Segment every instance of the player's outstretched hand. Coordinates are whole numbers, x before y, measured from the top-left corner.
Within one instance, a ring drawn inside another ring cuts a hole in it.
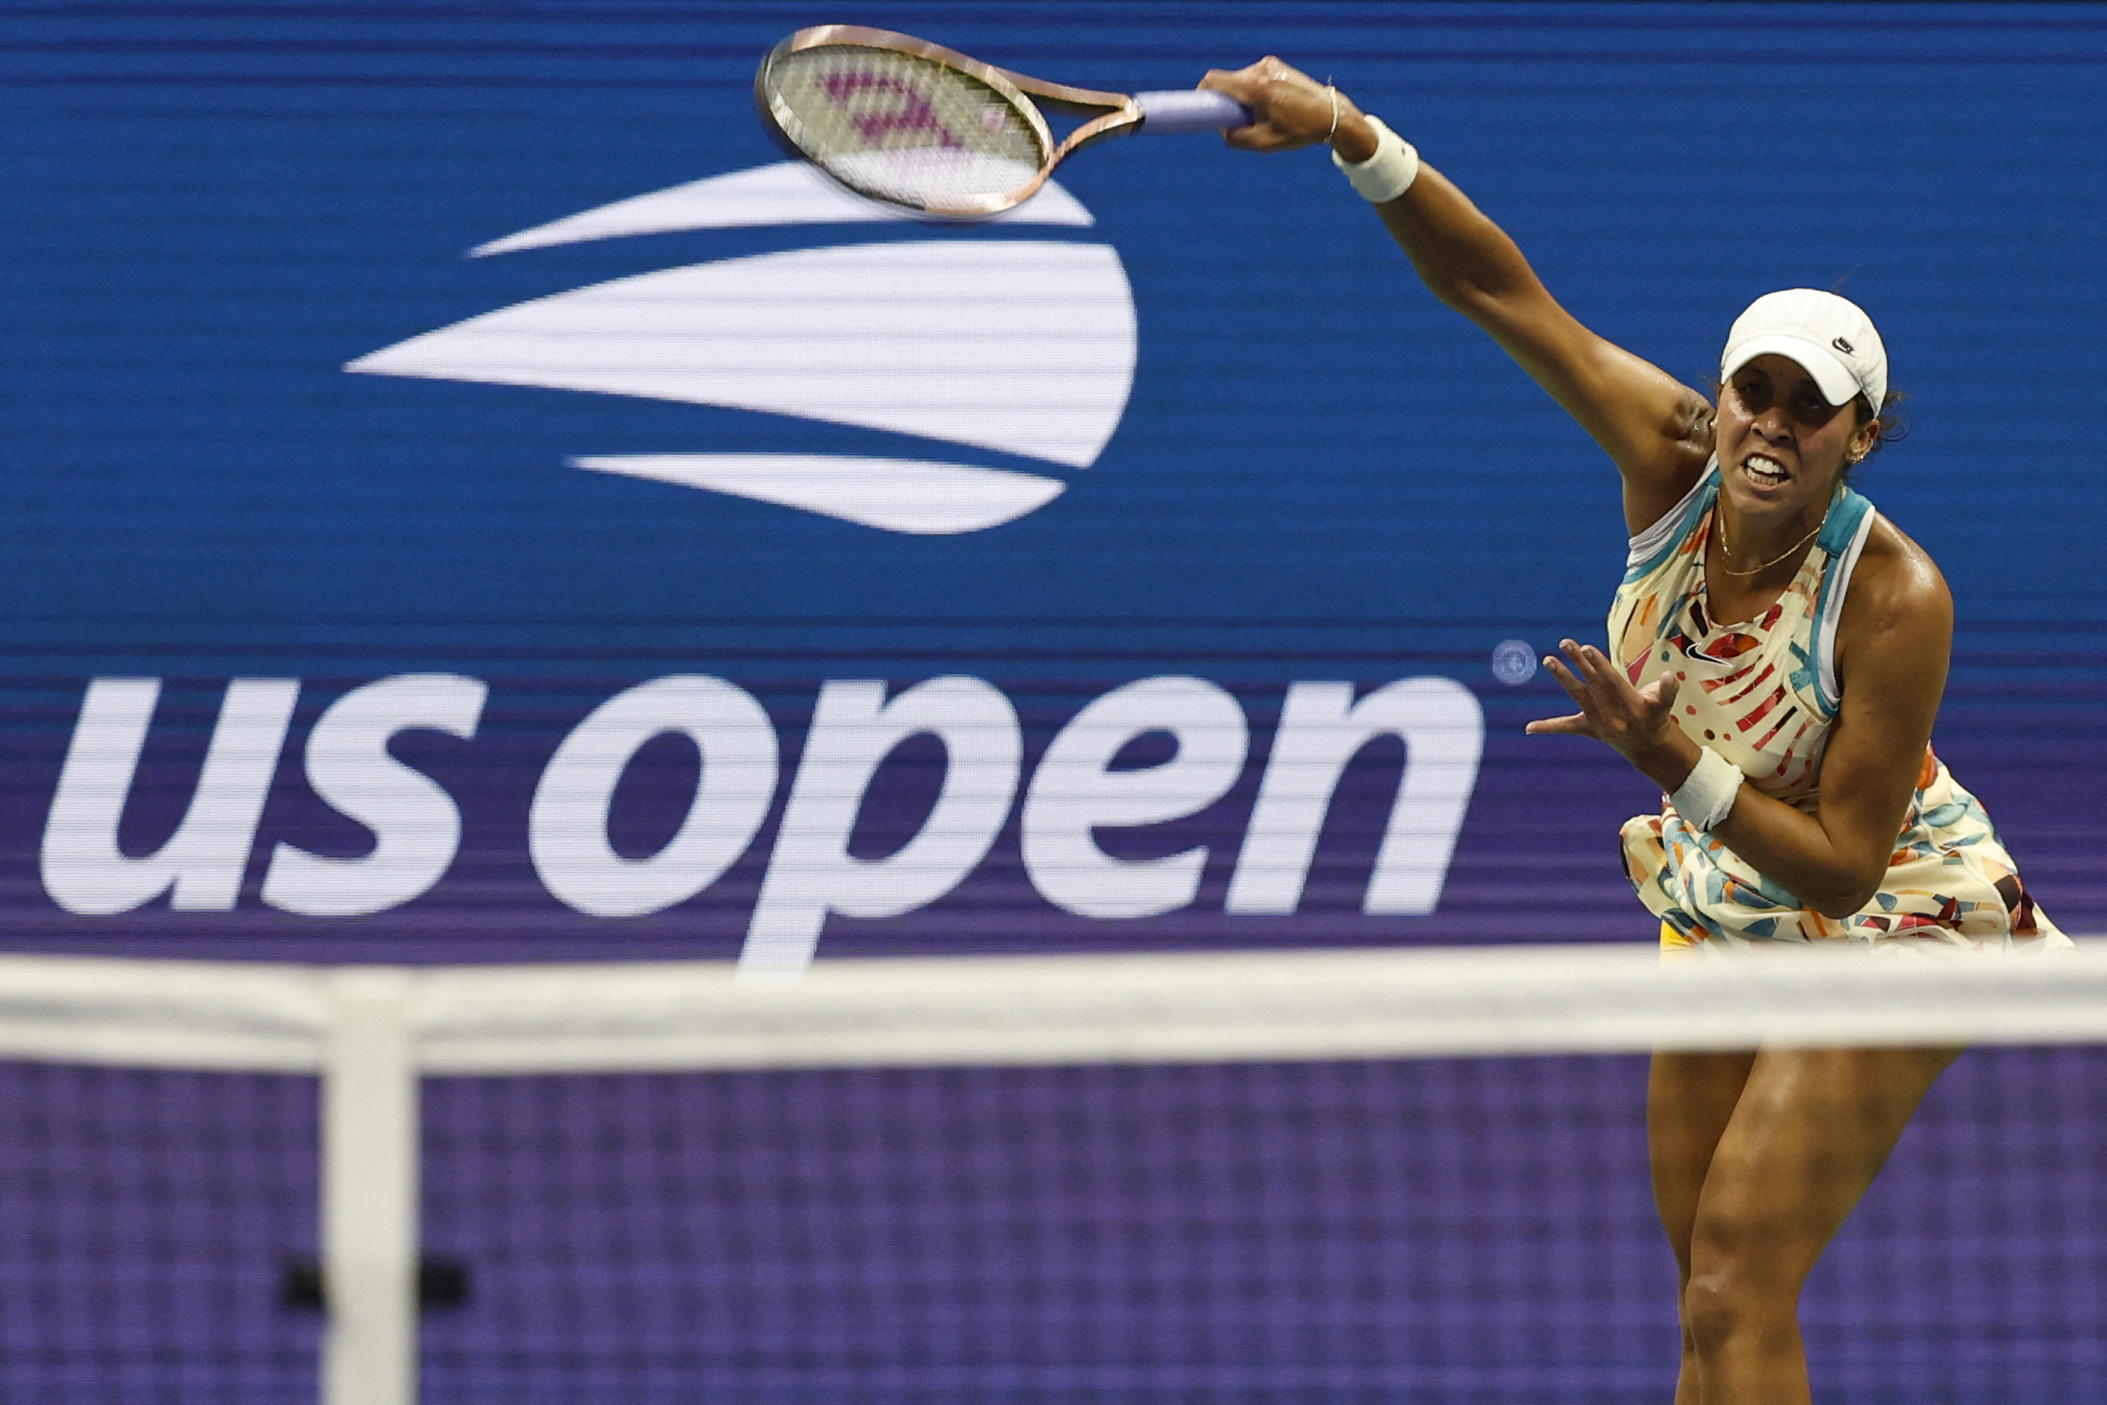
[[[1239,71],[1210,70],[1197,86],[1226,94],[1250,109],[1255,117],[1250,124],[1224,131],[1225,142],[1233,148],[1256,151],[1290,150],[1325,141],[1334,128],[1334,90],[1270,55]],[[1338,123],[1342,125],[1353,119],[1358,126],[1359,110],[1344,94],[1336,94]]]
[[[1580,707],[1580,713],[1530,722],[1524,731],[1534,734],[1575,734],[1597,738],[1635,762],[1642,756],[1659,752],[1676,728],[1672,711],[1679,686],[1676,679],[1664,677],[1642,689],[1636,687],[1600,650],[1565,639],[1559,645],[1571,666],[1547,655],[1542,662]]]

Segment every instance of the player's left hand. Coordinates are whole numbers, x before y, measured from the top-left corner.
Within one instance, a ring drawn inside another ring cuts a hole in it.
[[[1572,734],[1594,737],[1642,767],[1681,736],[1673,715],[1679,684],[1673,677],[1664,677],[1642,689],[1634,686],[1625,675],[1601,650],[1566,639],[1559,646],[1571,666],[1550,655],[1541,662],[1582,709],[1579,713],[1529,722],[1524,731],[1533,734]]]

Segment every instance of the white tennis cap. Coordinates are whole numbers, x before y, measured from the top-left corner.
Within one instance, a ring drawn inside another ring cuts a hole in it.
[[[1766,354],[1784,355],[1809,372],[1829,404],[1841,406],[1862,392],[1876,415],[1880,411],[1887,387],[1888,365],[1883,343],[1869,316],[1854,303],[1836,294],[1809,289],[1792,289],[1765,294],[1750,305],[1732,325],[1721,363],[1721,379],[1726,380],[1755,357]]]

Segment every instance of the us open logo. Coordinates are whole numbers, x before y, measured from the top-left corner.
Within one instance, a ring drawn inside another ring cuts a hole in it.
[[[678,267],[586,286],[493,311],[398,343],[347,363],[348,372],[541,387],[726,407],[880,430],[1084,469],[1096,462],[1118,425],[1130,395],[1137,353],[1136,309],[1122,263],[1110,245],[1069,241],[932,238],[801,249]],[[1043,507],[1066,489],[1064,478],[931,457],[863,457],[816,453],[715,453],[680,450],[651,454],[577,454],[568,461],[580,469],[646,478],[776,504],[900,534],[954,534],[993,528]],[[473,257],[661,232],[800,224],[882,223],[907,218],[848,194],[802,163],[780,163],[686,183],[573,215],[477,246]],[[1095,219],[1070,193],[1050,183],[1032,201],[1001,218],[1017,224],[1090,227]]]

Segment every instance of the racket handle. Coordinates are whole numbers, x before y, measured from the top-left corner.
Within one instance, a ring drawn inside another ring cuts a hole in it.
[[[1143,115],[1142,132],[1163,134],[1213,131],[1246,125],[1252,121],[1251,111],[1224,94],[1208,90],[1188,89],[1135,93],[1134,98]]]

